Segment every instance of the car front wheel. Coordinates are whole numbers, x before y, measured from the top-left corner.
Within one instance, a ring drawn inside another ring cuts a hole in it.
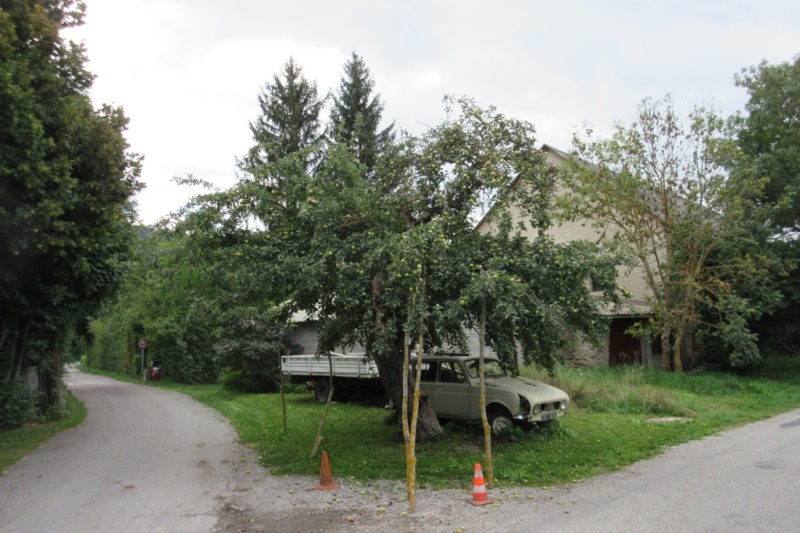
[[[510,415],[502,409],[495,409],[488,413],[488,420],[493,434],[498,436],[508,432],[513,428],[513,421]]]

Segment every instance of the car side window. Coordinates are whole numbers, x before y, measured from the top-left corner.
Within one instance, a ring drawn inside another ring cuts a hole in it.
[[[460,365],[452,361],[442,361],[440,364],[439,381],[447,383],[461,383],[465,382],[465,376]]]
[[[485,361],[485,377],[490,378],[503,377],[507,375],[506,373],[500,365],[498,361],[494,360]],[[469,376],[474,379],[478,377],[479,373],[479,360],[470,360],[465,363]]]
[[[477,378],[479,374],[479,362],[475,360],[471,360],[466,362],[467,371],[471,378]]]
[[[421,369],[421,382],[432,382],[436,381],[436,376],[437,372],[438,364],[437,362],[423,362]]]

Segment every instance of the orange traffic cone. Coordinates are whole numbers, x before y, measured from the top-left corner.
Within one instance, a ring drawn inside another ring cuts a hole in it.
[[[316,486],[316,490],[331,490],[336,488],[339,486],[334,483],[329,464],[328,456],[326,451],[322,451],[320,480],[320,484]]]
[[[480,506],[494,503],[494,500],[489,500],[488,498],[484,479],[480,464],[475,463],[474,478],[473,498],[470,503],[476,506]]]

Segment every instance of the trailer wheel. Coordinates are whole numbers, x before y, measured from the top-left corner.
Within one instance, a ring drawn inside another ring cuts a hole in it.
[[[318,403],[327,403],[328,397],[330,390],[330,386],[329,379],[317,379],[314,386],[315,398]]]

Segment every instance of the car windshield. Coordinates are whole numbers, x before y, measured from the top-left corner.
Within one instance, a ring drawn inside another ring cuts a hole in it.
[[[484,360],[484,377],[489,378],[503,377],[507,375],[497,360]],[[470,360],[465,362],[466,369],[471,378],[477,378],[479,369],[479,360]]]

